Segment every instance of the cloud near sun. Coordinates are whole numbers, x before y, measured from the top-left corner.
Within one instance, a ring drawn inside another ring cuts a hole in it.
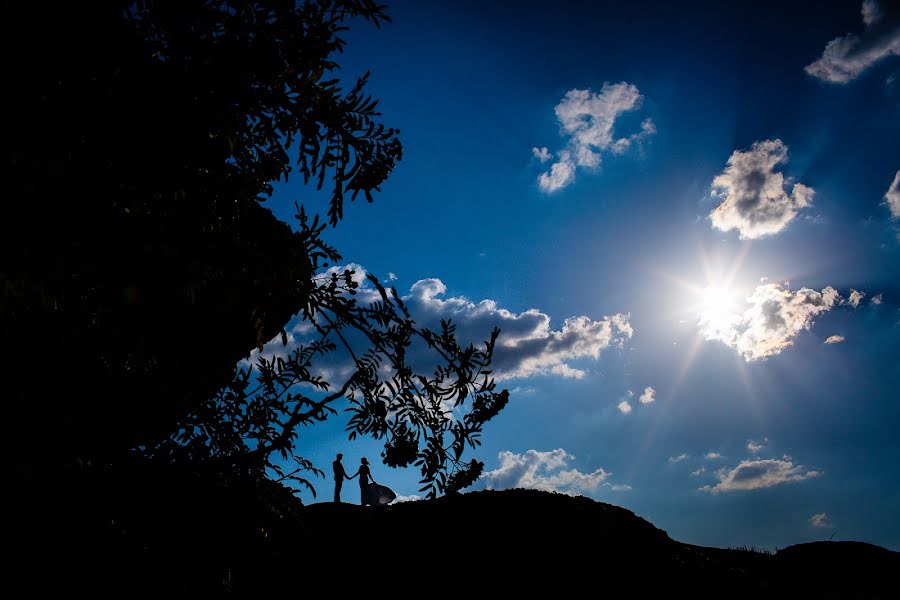
[[[614,84],[604,83],[599,94],[586,89],[571,89],[555,107],[555,113],[560,126],[561,135],[568,137],[567,145],[554,155],[545,147],[532,149],[533,156],[543,163],[556,159],[550,166],[550,170],[541,174],[538,179],[540,190],[546,193],[553,193],[566,187],[574,181],[577,168],[595,170],[600,166],[603,153],[622,154],[656,132],[655,126],[650,118],[644,119],[639,131],[624,137],[616,137],[614,130],[615,122],[623,113],[639,109],[644,98],[636,86],[626,82]]]
[[[748,362],[762,359],[779,354],[785,349],[793,345],[795,339],[801,332],[810,328],[814,319],[838,306],[849,306],[857,308],[864,293],[853,290],[846,300],[832,287],[826,287],[821,292],[807,288],[792,291],[777,283],[769,283],[757,287],[747,299],[747,306],[743,311],[726,314],[705,315],[701,314],[698,323],[702,335],[708,340],[718,340],[733,348]]]
[[[713,195],[721,200],[720,204],[709,214],[713,227],[725,231],[736,229],[742,239],[754,239],[780,232],[796,217],[799,211],[811,205],[814,194],[813,188],[786,179],[782,173],[774,170],[778,165],[787,162],[788,148],[780,139],[758,141],[747,151],[736,150],[732,153],[723,172],[714,178],[712,185]],[[792,189],[788,195],[787,186]]]
[[[419,326],[438,330],[441,320],[451,320],[456,327],[456,334],[461,346],[470,343],[481,344],[496,326],[501,330],[494,352],[493,375],[497,381],[546,375],[580,379],[589,373],[576,361],[599,360],[602,352],[610,347],[622,347],[634,334],[627,314],[613,314],[596,320],[586,316],[577,316],[566,318],[558,329],[552,329],[548,315],[534,308],[518,313],[499,307],[494,300],[486,299],[476,302],[460,296],[445,297],[446,287],[439,278],[417,280],[402,298]],[[286,327],[288,344],[284,345],[279,334],[264,346],[261,355],[266,357],[287,355],[313,333],[308,323],[297,320]],[[355,272],[353,277],[360,285],[356,297],[358,303],[363,305],[381,300],[378,291],[367,282],[365,269],[357,264],[330,268],[328,274],[333,271],[343,272],[345,268]],[[349,375],[353,365],[347,356],[336,353],[325,361],[324,377],[339,377]],[[430,369],[429,350],[414,345],[407,352],[411,364]],[[255,362],[260,353],[254,349],[249,362]]]

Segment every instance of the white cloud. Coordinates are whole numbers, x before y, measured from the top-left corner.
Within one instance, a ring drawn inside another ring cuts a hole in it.
[[[746,446],[748,451],[755,454],[764,448],[768,443],[768,438],[763,438],[763,440],[759,442],[752,440],[748,440]]]
[[[644,119],[640,131],[624,137],[616,137],[614,129],[616,121],[623,113],[639,109],[643,99],[637,87],[632,84],[623,82],[615,84],[605,83],[599,94],[586,89],[571,89],[554,109],[563,135],[569,138],[564,149],[555,154],[557,159],[551,166],[549,171],[541,174],[538,179],[540,190],[546,193],[555,192],[571,184],[574,179],[577,168],[593,170],[599,167],[604,152],[622,154],[657,131],[651,119]],[[531,153],[543,163],[553,156],[546,148],[533,148]]]
[[[824,344],[828,344],[828,345],[841,343],[845,341],[844,337],[840,335],[831,335],[825,340]]]
[[[883,295],[884,294],[880,293],[871,298],[870,303],[876,305],[881,305],[883,302]]]
[[[540,189],[546,193],[551,193],[563,188],[570,184],[574,180],[575,172],[575,166],[569,161],[570,153],[567,151],[562,151],[559,156],[561,160],[553,164],[549,172],[540,174],[538,181]]]
[[[630,413],[634,407],[632,400],[635,395],[634,391],[626,390],[625,395],[618,404],[617,407],[620,412],[624,414]],[[648,404],[654,402],[655,398],[655,391],[652,387],[648,386],[641,394],[638,399],[639,404]]]
[[[496,346],[493,365],[495,377],[499,380],[540,375],[555,375],[574,378],[582,378],[588,373],[571,365],[572,361],[583,359],[599,360],[602,351],[611,346],[620,347],[634,334],[627,315],[617,314],[596,320],[583,316],[566,318],[558,330],[551,329],[549,316],[533,308],[517,314],[497,306],[495,301],[486,299],[475,303],[463,297],[441,298],[447,291],[440,279],[425,279],[414,283],[404,300],[419,325],[437,329],[442,319],[452,319],[459,339],[466,342],[484,340],[495,325],[502,330]]]
[[[608,485],[611,490],[615,492],[627,492],[632,490],[632,486],[625,484],[603,484]]]
[[[852,306],[853,308],[857,308],[862,300],[865,296],[865,293],[852,289],[846,303]]]
[[[715,486],[704,486],[699,489],[715,494],[727,492],[759,489],[771,487],[785,483],[801,481],[807,479],[820,476],[823,472],[808,469],[804,466],[794,464],[789,456],[782,459],[761,459],[745,460],[732,469],[721,469],[717,474],[719,481]]]
[[[556,329],[551,328],[550,316],[536,309],[514,313],[498,306],[494,300],[485,299],[475,303],[462,296],[445,297],[446,287],[439,278],[418,280],[402,298],[418,326],[439,330],[441,320],[452,320],[459,343],[464,347],[470,343],[480,344],[487,339],[494,327],[500,327],[501,333],[494,350],[493,375],[497,381],[545,375],[580,379],[587,375],[587,371],[574,365],[576,361],[598,361],[603,350],[612,347],[621,348],[634,333],[627,314],[615,314],[595,320],[585,316],[569,317]],[[283,346],[279,335],[265,345],[263,355],[285,356],[313,333],[307,325],[305,330],[288,327],[288,347]],[[361,306],[380,300],[380,294],[365,280],[365,271],[360,265],[352,264],[345,267],[334,267],[330,270],[342,274],[346,268],[356,271],[352,278],[361,284],[355,297]],[[410,364],[427,367],[435,357],[422,345],[412,345],[407,354]],[[348,358],[335,358],[330,360],[347,363],[332,366],[330,374],[348,375],[352,365]],[[259,352],[254,350],[250,360],[254,361]]]
[[[702,466],[689,474],[693,477],[698,477],[706,473],[706,466]]]
[[[825,512],[812,515],[809,519],[809,522],[811,526],[818,528],[833,528],[834,526]]]
[[[398,495],[390,504],[398,504],[408,502],[420,501],[422,498],[417,495],[410,495],[406,496],[402,495]]]
[[[756,287],[754,291],[746,300],[748,307],[725,318],[718,316],[714,319],[710,319],[701,314],[698,323],[702,335],[708,340],[718,340],[733,348],[748,362],[779,354],[785,349],[793,345],[793,340],[801,332],[810,328],[815,318],[841,304],[859,305],[842,300],[838,292],[830,286],[819,292],[808,288],[792,291],[777,283],[768,283]]]
[[[716,460],[722,458],[721,454],[716,452],[710,451],[704,457],[708,460]]]
[[[900,55],[900,10],[893,1],[884,6],[873,0],[867,0],[863,2],[861,11],[864,28],[862,34],[848,34],[836,38],[827,43],[821,57],[806,67],[805,71],[810,75],[831,83],[846,83],[854,79],[861,73],[875,63],[892,55]]]
[[[900,219],[900,170],[898,170],[888,190],[884,195],[884,199],[890,211],[892,218],[896,219]]]
[[[670,456],[667,461],[671,464],[675,464],[685,460],[690,457],[687,453],[683,453],[676,456]]]
[[[594,492],[600,485],[605,483],[611,474],[600,468],[588,474],[569,467],[569,462],[576,458],[562,449],[557,449],[546,452],[531,449],[522,454],[505,451],[499,453],[498,457],[500,465],[496,470],[485,472],[480,478],[485,488],[497,490],[515,488],[535,489],[573,494]]]
[[[549,151],[547,147],[533,147],[532,152],[533,156],[538,159],[541,163],[545,163],[553,158],[553,154]]]
[[[776,166],[787,161],[788,147],[779,139],[755,142],[749,151],[734,150],[723,172],[716,176],[712,183],[713,195],[721,199],[720,204],[708,214],[714,227],[723,231],[738,230],[741,239],[754,239],[780,232],[794,219],[800,210],[811,205],[814,191],[811,187],[785,179],[783,173],[775,171]],[[786,190],[786,186],[791,186],[790,196]]]
[[[397,278],[396,274],[392,272],[388,272],[387,279],[387,281],[392,282],[397,280]]]

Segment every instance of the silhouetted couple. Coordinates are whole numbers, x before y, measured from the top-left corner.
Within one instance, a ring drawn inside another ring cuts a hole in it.
[[[352,480],[358,476],[359,480],[361,500],[362,505],[380,506],[389,504],[396,498],[396,494],[389,488],[375,483],[372,477],[367,458],[362,458],[359,470],[352,476],[348,476],[341,462],[343,455],[338,453],[333,465],[335,483],[334,502],[341,503],[340,495],[344,479]]]

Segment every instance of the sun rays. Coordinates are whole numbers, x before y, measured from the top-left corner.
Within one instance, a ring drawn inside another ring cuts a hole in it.
[[[736,252],[729,254],[718,249],[711,252],[702,246],[698,247],[695,261],[699,268],[693,271],[693,277],[679,277],[669,273],[661,273],[663,277],[674,284],[674,290],[681,290],[680,300],[667,317],[673,321],[686,324],[693,330],[681,353],[680,362],[671,385],[670,394],[675,395],[694,366],[698,355],[708,340],[726,341],[739,325],[746,306],[746,299],[752,290],[753,283],[742,276],[742,268],[750,248],[750,242],[740,245]],[[735,362],[742,372],[745,367],[741,359]],[[746,373],[740,375],[745,379]]]

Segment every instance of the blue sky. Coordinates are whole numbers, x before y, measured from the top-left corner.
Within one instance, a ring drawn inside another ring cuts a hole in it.
[[[584,494],[631,509],[684,542],[723,546],[748,544],[773,547],[817,539],[858,539],[900,550],[900,368],[899,194],[896,178],[900,166],[900,21],[897,10],[869,1],[817,5],[774,3],[524,3],[511,10],[505,3],[392,3],[393,22],[380,30],[361,23],[348,33],[342,76],[352,77],[368,71],[386,123],[400,129],[405,156],[372,205],[356,203],[328,237],[350,262],[392,282],[425,315],[453,316],[476,340],[481,327],[495,322],[512,337],[504,354],[502,385],[513,391],[511,403],[487,428],[479,458],[487,462],[482,487],[529,486]],[[376,442],[348,442],[338,419],[304,436],[299,450],[325,468],[340,450],[349,469],[368,455],[376,480],[405,495],[415,493],[418,473],[381,466]],[[270,205],[276,214],[289,221],[294,200],[316,207],[322,199],[294,180],[278,187]],[[344,496],[356,500],[352,484]]]

